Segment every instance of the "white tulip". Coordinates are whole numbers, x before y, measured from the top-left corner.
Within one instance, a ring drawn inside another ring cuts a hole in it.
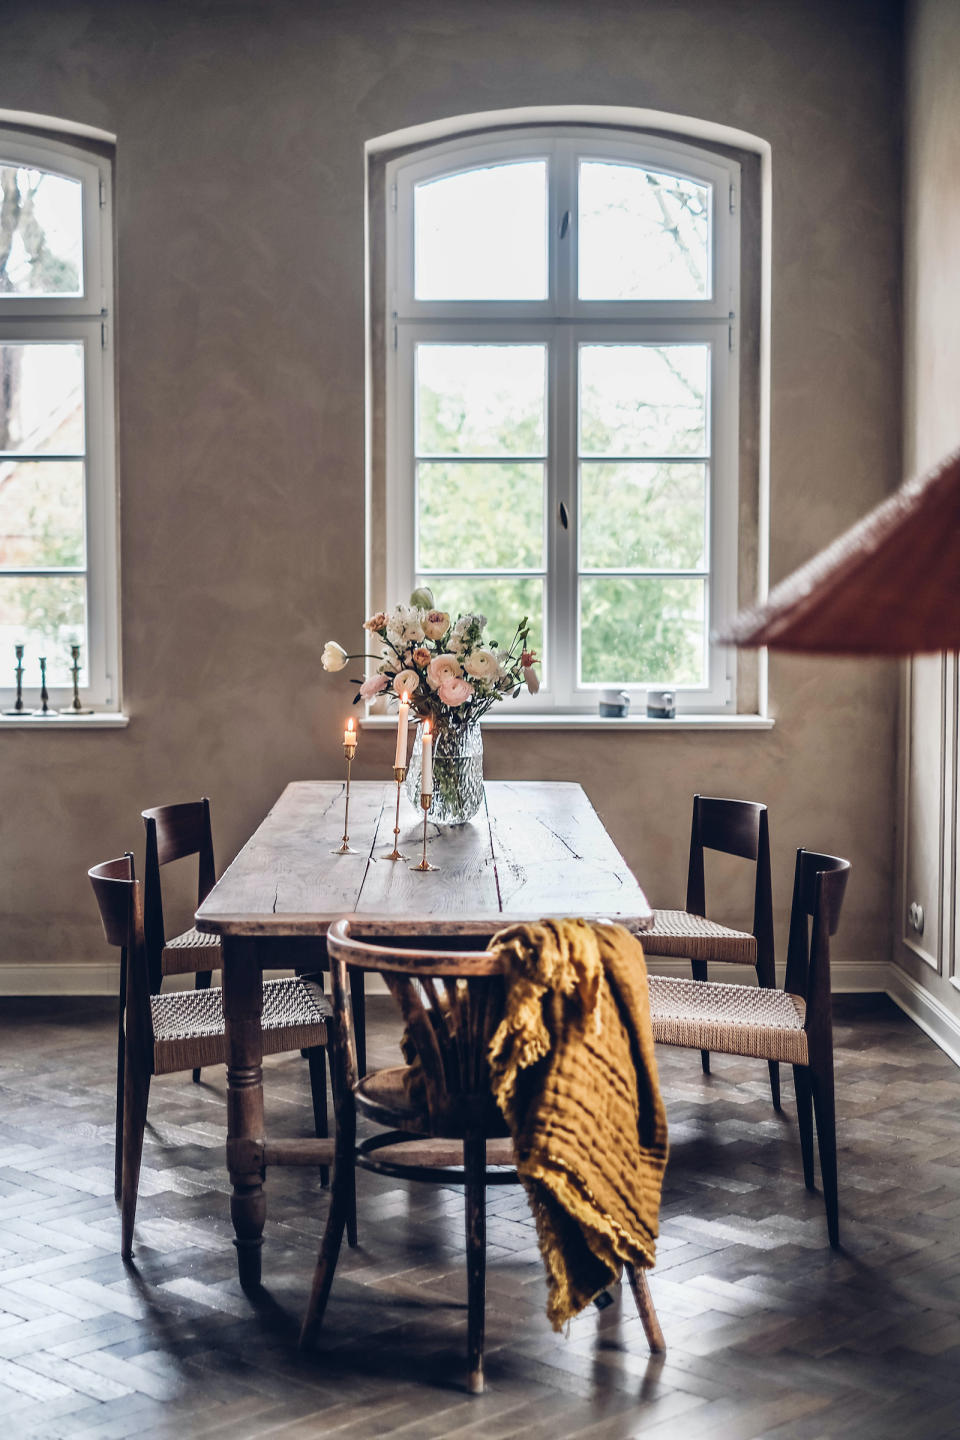
[[[324,670],[329,671],[338,671],[344,668],[349,657],[347,652],[337,642],[329,641],[324,646],[321,657],[321,663]]]

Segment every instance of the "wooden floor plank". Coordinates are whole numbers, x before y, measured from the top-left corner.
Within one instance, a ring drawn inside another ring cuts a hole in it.
[[[554,1440],[611,1440],[620,1436],[769,1440],[937,1440],[960,1432],[960,1072],[891,1005],[874,997],[845,997],[836,1002],[842,1252],[828,1250],[821,1197],[803,1189],[788,1073],[784,1117],[771,1113],[765,1066],[721,1056],[704,1078],[695,1055],[664,1050],[659,1056],[671,1130],[658,1266],[650,1281],[670,1350],[662,1362],[650,1361],[629,1297],[575,1319],[566,1336],[554,1336],[544,1317],[545,1287],[525,1195],[514,1188],[489,1191],[488,1394],[473,1399],[462,1392],[466,1325],[461,1193],[366,1175],[360,1177],[360,1250],[344,1252],[317,1354],[301,1357],[295,1341],[329,1197],[310,1170],[271,1171],[263,1302],[254,1306],[237,1285],[224,1157],[224,1073],[164,1077],[152,1090],[134,1268],[123,1267],[112,1190],[112,1005],[101,1000],[5,1001],[0,1082],[0,1405],[4,1440],[137,1436],[297,1440],[302,1436]],[[298,1057],[274,1057],[266,1063],[267,1116],[278,1139],[310,1127],[308,1070]],[[371,997],[368,1041],[373,1064],[395,1063],[399,1030],[387,997]]]

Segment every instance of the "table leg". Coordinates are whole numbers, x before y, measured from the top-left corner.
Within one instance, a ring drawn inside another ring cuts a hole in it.
[[[255,939],[224,936],[222,940],[223,1002],[225,1023],[227,1066],[227,1164],[232,1185],[231,1216],[234,1225],[240,1283],[244,1289],[257,1289],[261,1280],[261,1250],[266,1211],[263,1178],[264,1111],[262,1081],[262,1032],[263,980]]]

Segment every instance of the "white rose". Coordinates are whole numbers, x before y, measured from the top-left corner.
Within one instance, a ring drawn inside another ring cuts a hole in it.
[[[329,671],[338,671],[344,668],[349,657],[347,652],[336,642],[331,641],[325,643],[321,657],[321,663],[324,670]]]
[[[490,650],[479,649],[472,652],[463,663],[463,667],[466,673],[478,679],[493,680],[498,677],[500,669],[498,659]]]
[[[432,690],[436,691],[444,680],[461,676],[461,667],[455,655],[447,653],[436,656],[431,660],[427,670],[427,680]]]

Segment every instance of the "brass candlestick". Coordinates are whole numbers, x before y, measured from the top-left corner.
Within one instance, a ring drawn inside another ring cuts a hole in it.
[[[15,669],[16,681],[16,699],[13,708],[2,713],[8,716],[16,716],[24,714],[24,705],[22,695],[23,659],[24,644],[16,644],[14,648],[17,662]]]
[[[79,694],[79,676],[81,667],[79,660],[81,646],[77,643],[72,643],[70,647],[72,662],[70,669],[72,674],[73,692],[73,697],[71,705],[59,713],[63,715],[88,714],[93,713],[88,709],[84,709],[81,704]]]
[[[41,674],[41,689],[40,693],[41,709],[31,712],[35,716],[49,718],[55,717],[56,712],[50,709],[46,677],[46,657],[39,657],[39,663]]]
[[[423,821],[422,858],[419,864],[409,867],[413,870],[421,872],[434,871],[440,869],[427,861],[427,835],[428,813],[432,800],[432,794],[427,795],[421,794],[420,801],[423,812]]]
[[[394,766],[393,772],[397,787],[395,822],[394,829],[394,848],[385,858],[391,861],[399,861],[407,858],[398,848],[400,830],[399,823],[399,815],[401,788],[407,773],[406,766]]]
[[[356,742],[351,746],[344,743],[344,753],[347,765],[345,797],[344,831],[341,844],[332,854],[337,855],[355,854],[359,853],[350,846],[348,830],[351,768],[352,762],[356,752]]]

